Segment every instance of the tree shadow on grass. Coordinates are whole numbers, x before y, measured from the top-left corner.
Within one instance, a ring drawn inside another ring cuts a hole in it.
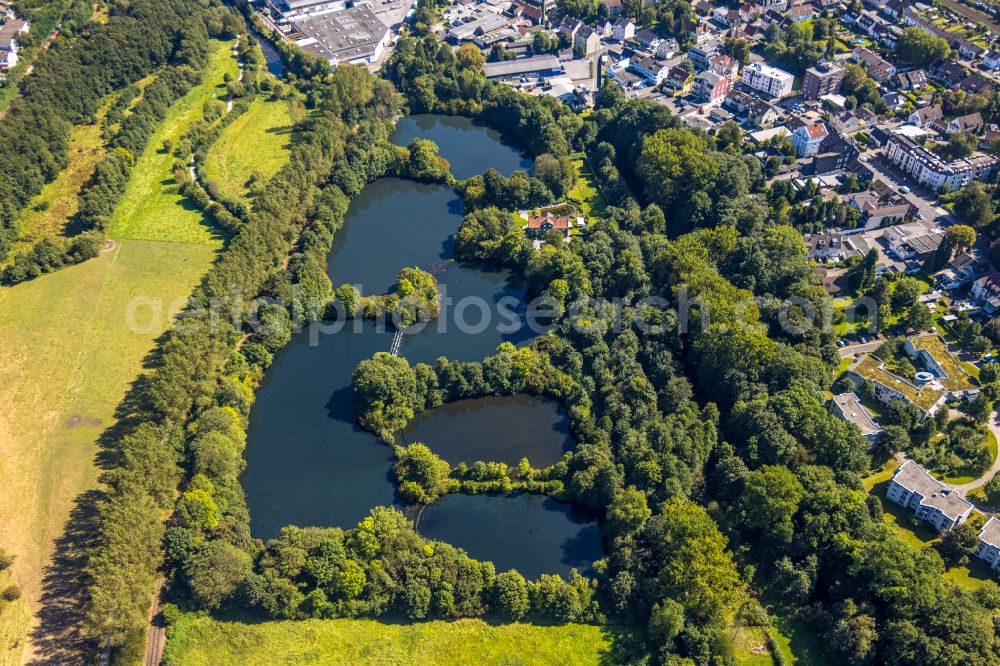
[[[97,489],[87,491],[78,496],[62,534],[56,542],[54,553],[44,572],[38,622],[31,635],[34,651],[33,658],[28,662],[31,666],[94,663],[100,647],[84,631],[83,622],[87,599],[87,578],[85,572],[88,556],[95,545],[97,536],[98,504],[106,495]],[[95,462],[99,469],[108,470],[119,464],[118,444],[125,435],[139,424],[146,405],[144,398],[149,375],[145,373],[132,382],[124,398],[115,409],[115,422],[100,434]],[[161,347],[169,334],[165,332],[155,340],[155,345],[143,360],[143,367],[148,371],[158,365]]]
[[[38,622],[31,635],[34,651],[33,658],[28,662],[31,666],[85,663],[96,654],[97,647],[82,629],[86,584],[84,570],[89,549],[93,546],[96,530],[97,503],[104,493],[92,489],[79,496],[67,522],[63,535],[56,541],[54,554],[45,571],[42,584],[41,606],[37,616]]]

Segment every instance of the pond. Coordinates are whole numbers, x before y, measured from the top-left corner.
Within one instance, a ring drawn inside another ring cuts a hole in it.
[[[515,569],[527,578],[533,579],[544,573],[557,573],[567,577],[573,567],[585,574],[592,574],[593,562],[603,556],[601,533],[597,522],[575,510],[570,505],[543,496],[528,494],[502,495],[471,495],[449,494],[425,508],[420,515],[418,531],[427,538],[447,542],[466,551],[472,558],[493,561],[498,572]]]
[[[527,458],[535,469],[547,468],[562,459],[563,453],[573,448],[573,440],[569,432],[569,419],[557,402],[520,394],[512,396],[493,396],[457,401],[421,413],[412,420],[403,433],[406,442],[422,442],[453,466],[463,462],[470,464],[476,461],[502,462],[515,467],[522,458]]]
[[[428,139],[437,144],[441,156],[448,160],[455,177],[463,180],[483,173],[491,167],[508,177],[516,170],[530,170],[532,162],[529,156],[513,145],[512,137],[507,137],[498,131],[467,117],[432,114],[418,114],[400,119],[390,141],[397,145],[406,146],[415,138]]]
[[[375,506],[398,503],[391,474],[392,449],[354,423],[351,375],[359,362],[391,347],[392,332],[369,321],[357,327],[352,321],[335,333],[336,325],[327,321],[295,333],[292,342],[276,354],[251,411],[244,483],[254,536],[270,538],[286,524],[353,527]],[[460,200],[450,188],[418,184],[403,179],[384,179],[367,186],[353,202],[326,262],[334,286],[347,282],[361,285],[365,294],[385,293],[402,267],[417,266],[426,269],[438,266],[441,294],[459,305],[469,297],[486,304],[490,319],[500,319],[490,311],[503,301],[517,316],[524,312],[523,291],[505,272],[486,272],[446,261],[451,257],[451,236],[462,223]],[[442,317],[404,335],[400,353],[412,363],[432,363],[442,354],[453,360],[478,360],[493,352],[502,341],[522,342],[534,335],[525,325],[508,332],[491,325],[478,331],[480,308],[453,306],[443,299]]]

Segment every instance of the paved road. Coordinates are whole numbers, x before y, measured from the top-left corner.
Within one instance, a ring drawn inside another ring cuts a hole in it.
[[[977,479],[968,483],[952,486],[964,495],[983,486],[991,480],[1000,470],[1000,455],[998,455],[989,470]],[[998,412],[994,411],[990,416],[987,425],[994,436],[1000,443],[1000,423],[998,423]]]
[[[878,348],[885,340],[881,339],[863,343],[854,344],[838,348],[838,352],[841,358],[845,358],[856,353],[871,352]]]

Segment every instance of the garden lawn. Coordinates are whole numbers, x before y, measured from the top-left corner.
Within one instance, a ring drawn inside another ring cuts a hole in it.
[[[822,643],[811,628],[799,619],[787,617],[779,613],[771,613],[774,625],[771,629],[771,634],[774,638],[779,651],[784,658],[784,663],[797,666],[828,666],[830,662],[825,657]]]
[[[603,217],[607,205],[605,200],[597,186],[595,178],[582,158],[572,160],[577,172],[577,181],[573,188],[568,192],[568,198],[580,205],[582,214],[589,219]]]
[[[129,387],[142,372],[145,359],[169,324],[168,310],[177,311],[211,265],[216,251],[211,245],[136,241],[125,241],[96,258],[0,291],[0,377],[0,479],[0,544],[17,557],[14,567],[30,608],[37,609],[44,570],[53,549],[53,541],[62,534],[75,499],[84,491],[97,487],[98,471],[94,464],[99,434],[115,422],[115,411]],[[135,330],[126,323],[132,305],[142,302],[162,305],[160,317],[154,316],[155,306],[134,309]],[[6,614],[0,622],[0,637],[8,632]]]
[[[108,236],[117,239],[137,239],[197,243],[219,246],[222,241],[219,231],[211,225],[193,203],[181,195],[173,176],[174,155],[161,149],[164,141],[177,142],[191,124],[201,118],[205,104],[215,99],[224,98],[226,93],[224,77],[227,72],[235,79],[238,75],[238,66],[231,53],[232,43],[217,40],[212,42],[212,50],[202,83],[196,86],[173,105],[164,121],[153,135],[149,145],[137,162],[130,181],[112,217]]]
[[[276,621],[250,624],[220,621],[197,615],[184,615],[169,631],[164,666],[209,666],[252,663],[258,666],[277,664],[371,665],[384,666],[419,664],[423,666],[451,666],[455,664],[541,666],[558,665],[577,666],[598,665],[607,655],[612,643],[604,628],[588,625],[540,626],[525,624],[491,625],[478,620],[440,621],[409,624],[389,624],[371,620],[326,620]]]
[[[206,158],[205,169],[208,179],[216,183],[227,198],[245,198],[248,192],[247,182],[253,173],[266,182],[288,162],[293,134],[291,120],[287,102],[283,100],[268,101],[258,98],[251,105],[249,110],[230,124],[210,149]]]
[[[894,471],[900,464],[892,458],[883,469],[861,480],[867,493],[879,497],[883,508],[883,521],[894,528],[903,541],[916,548],[926,548],[934,546],[940,539],[940,535],[931,528],[923,524],[914,527],[911,521],[914,514],[885,498],[886,489]],[[976,590],[984,581],[993,579],[990,570],[978,558],[972,557],[968,565],[946,569],[944,578],[968,590]]]

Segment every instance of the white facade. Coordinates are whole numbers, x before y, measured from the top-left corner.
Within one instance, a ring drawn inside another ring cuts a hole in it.
[[[618,20],[613,27],[613,39],[622,42],[634,37],[636,28],[635,24],[631,20],[622,18]]]
[[[892,135],[886,147],[886,156],[891,164],[907,174],[914,180],[935,189],[946,187],[950,190],[955,190],[968,184],[977,179],[986,180],[995,172],[997,161],[995,157],[982,155],[952,162],[944,162],[934,154],[906,138],[898,135]]]
[[[888,499],[914,512],[917,518],[930,524],[940,532],[944,532],[966,521],[971,514],[973,505],[955,491],[941,483],[913,461],[909,460],[895,470],[885,495]]]
[[[1000,571],[1000,521],[995,517],[991,517],[983,527],[979,535],[979,548],[977,551],[976,556],[988,563],[994,571]]]
[[[806,125],[798,127],[792,134],[792,142],[798,157],[809,157],[817,154],[824,139],[829,135],[825,125],[821,123],[812,125]]]
[[[793,75],[782,70],[759,63],[753,63],[744,68],[743,83],[752,88],[777,98],[790,94],[792,90],[794,79]]]

